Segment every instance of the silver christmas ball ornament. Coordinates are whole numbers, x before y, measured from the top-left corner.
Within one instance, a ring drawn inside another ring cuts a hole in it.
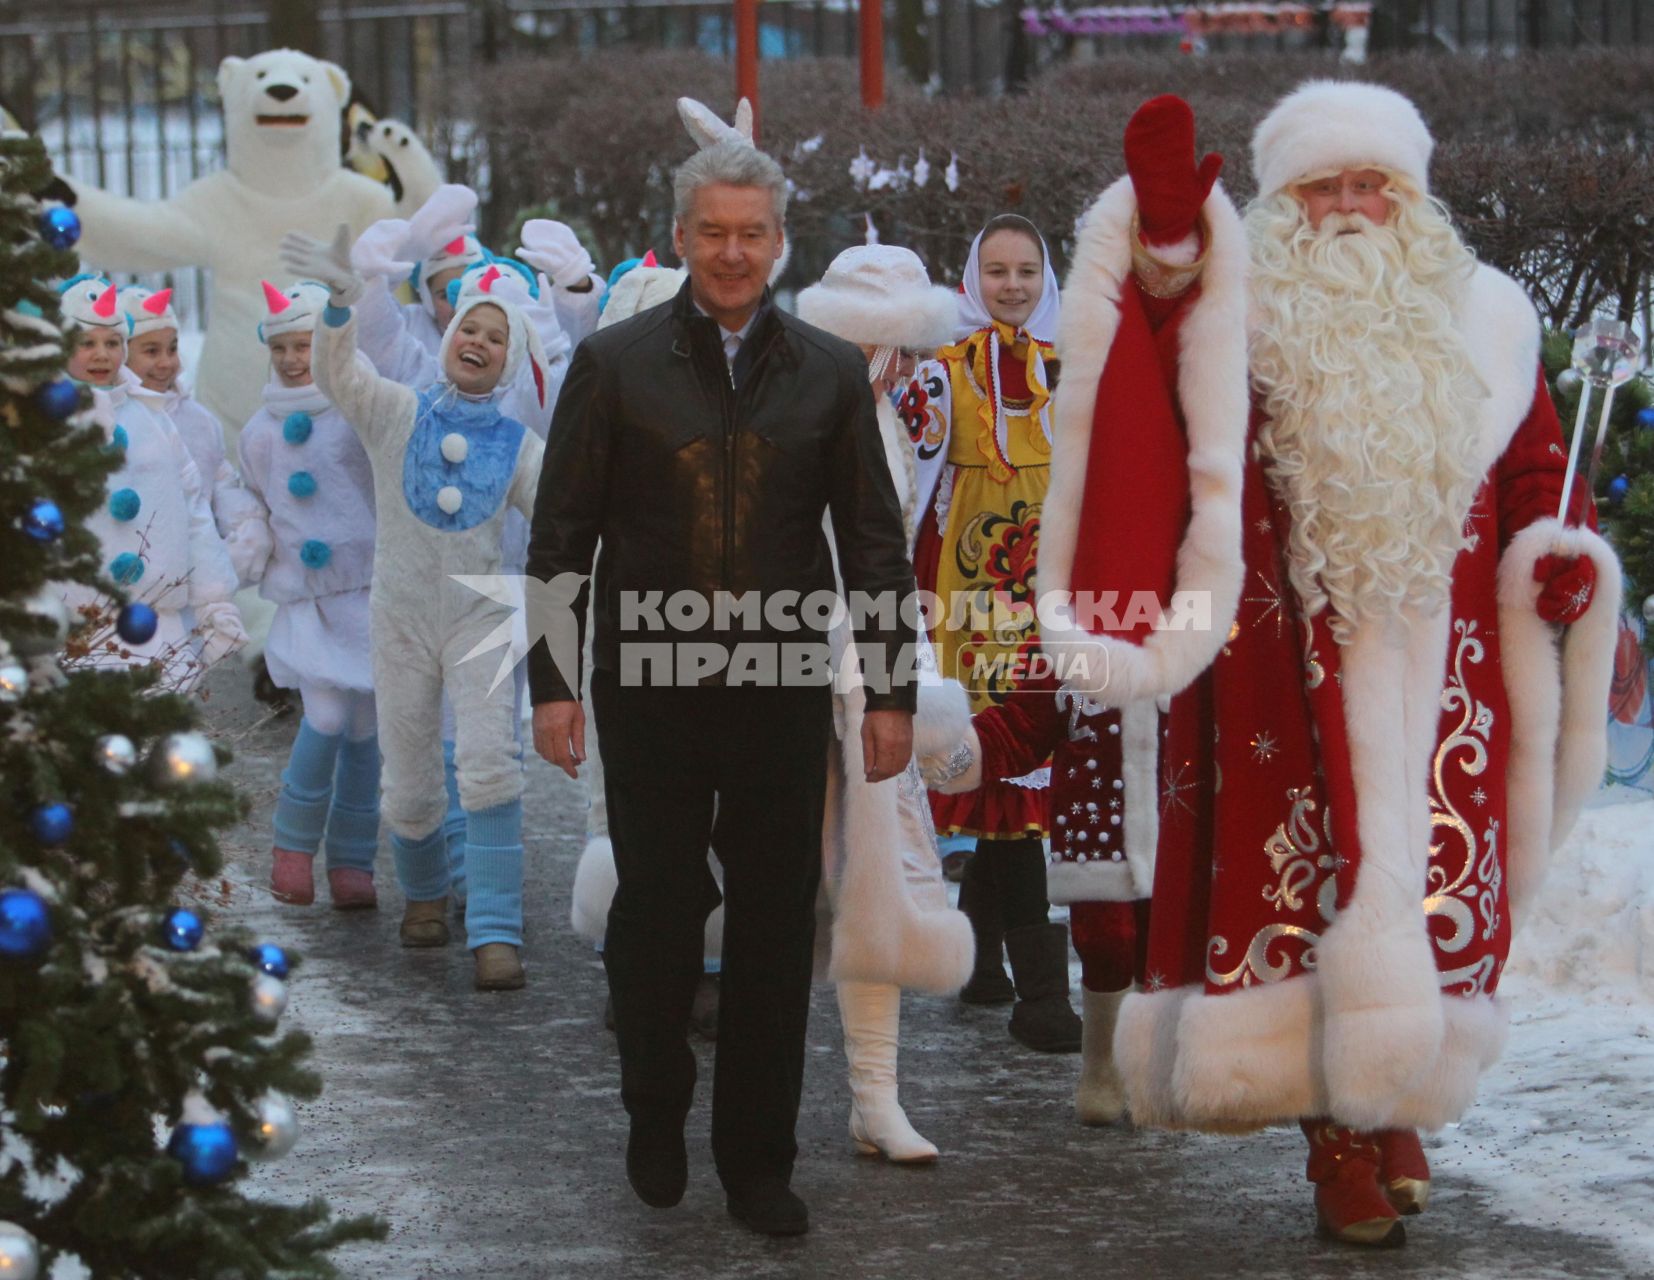
[[[44,632],[34,629],[9,637],[17,654],[24,657],[32,657],[56,653],[61,650],[67,637],[70,625],[69,611],[62,598],[48,587],[44,587],[22,603],[24,610],[30,617],[48,624]]]
[[[107,772],[116,776],[122,776],[129,772],[137,762],[138,756],[137,748],[129,737],[121,734],[113,734],[100,737],[97,741],[97,760]]]
[[[246,1154],[263,1159],[277,1159],[290,1152],[298,1139],[298,1119],[292,1104],[280,1094],[271,1092],[261,1095],[254,1104],[255,1126]]]
[[[251,986],[251,1002],[253,1015],[260,1021],[268,1025],[275,1025],[288,1006],[288,991],[285,983],[267,974],[260,973],[254,977]]]
[[[217,776],[217,762],[213,747],[205,735],[194,730],[170,735],[159,744],[153,757],[153,767],[157,783],[164,785],[183,785],[211,781]]]
[[[1642,605],[1642,613],[1645,620],[1654,625],[1654,595],[1649,595],[1644,601]]]
[[[8,1280],[36,1280],[40,1273],[40,1252],[38,1243],[31,1233],[17,1224],[7,1221],[0,1221],[0,1276]]]
[[[1556,385],[1558,390],[1565,393],[1570,393],[1578,389],[1582,383],[1582,375],[1575,369],[1569,368],[1560,372],[1556,378]]]

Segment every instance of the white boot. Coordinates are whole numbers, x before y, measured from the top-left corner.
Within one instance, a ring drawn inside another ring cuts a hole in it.
[[[1082,1007],[1083,1015],[1081,1071],[1075,1094],[1076,1113],[1082,1124],[1096,1126],[1114,1123],[1123,1116],[1125,1109],[1123,1088],[1113,1057],[1112,1048],[1118,1013],[1123,999],[1130,991],[1130,987],[1114,992],[1096,992],[1082,988]]]
[[[841,981],[836,987],[844,1032],[852,1102],[849,1126],[852,1139],[861,1155],[882,1154],[893,1162],[929,1162],[938,1158],[938,1149],[914,1130],[897,1100],[897,1040],[899,1028],[900,988],[892,984]]]

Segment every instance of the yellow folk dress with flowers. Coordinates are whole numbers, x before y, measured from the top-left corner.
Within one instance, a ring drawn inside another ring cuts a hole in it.
[[[1050,346],[997,322],[940,351],[935,362],[920,369],[899,410],[924,468],[927,461],[941,463],[914,553],[919,587],[936,593],[942,609],[930,632],[943,673],[960,679],[970,693],[973,712],[1003,701],[1027,673],[1038,646],[1034,585],[1041,511],[1049,481],[1050,454],[1049,406],[1055,363]],[[941,833],[1012,839],[1045,834],[1047,776],[1044,770],[1018,780],[990,780],[974,792],[955,796],[931,795],[933,815]]]

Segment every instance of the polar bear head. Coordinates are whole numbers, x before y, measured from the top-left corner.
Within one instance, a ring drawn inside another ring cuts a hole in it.
[[[350,93],[350,79],[340,67],[294,50],[280,49],[261,53],[251,58],[227,57],[219,64],[218,81],[223,107],[228,168],[241,180],[270,193],[297,199],[326,179],[340,167],[340,118]]]

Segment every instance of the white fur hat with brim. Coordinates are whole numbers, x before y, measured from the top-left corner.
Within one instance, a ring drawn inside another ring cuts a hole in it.
[[[955,291],[931,283],[921,259],[908,248],[885,245],[863,245],[844,250],[833,260],[820,282],[802,291],[797,300],[798,315],[806,322],[859,345],[934,349],[950,342],[957,324],[958,305]]]
[[[1314,176],[1351,169],[1376,168],[1400,176],[1422,193],[1428,192],[1428,167],[1434,144],[1431,135],[1415,105],[1400,93],[1376,84],[1354,82],[1310,81],[1296,89],[1272,109],[1254,133],[1252,144],[1254,170],[1261,196],[1272,195],[1288,186]]]

